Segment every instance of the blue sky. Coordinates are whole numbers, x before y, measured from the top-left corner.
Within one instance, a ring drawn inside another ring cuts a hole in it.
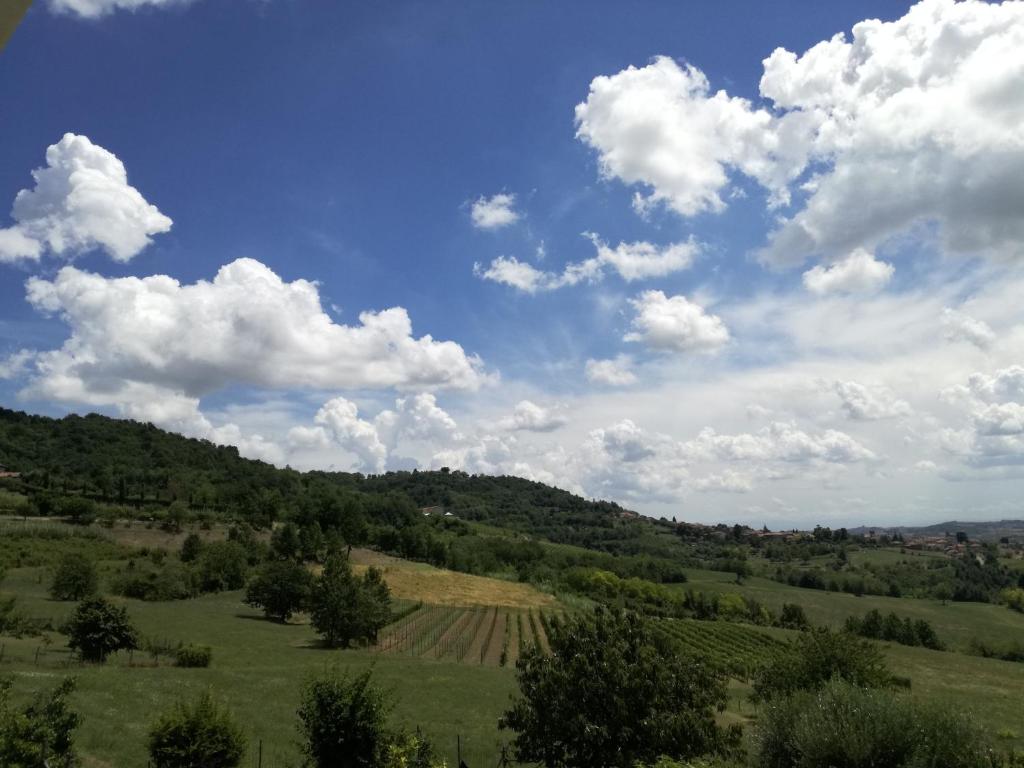
[[[395,3],[37,0],[0,57],[0,101],[4,106],[0,202],[18,200],[0,232],[0,403],[44,414],[97,411],[149,420],[284,465],[369,470],[442,465],[529,476],[660,515],[781,525],[902,521],[1018,515],[1024,448],[1024,314],[1020,309],[1024,151],[1020,4],[926,3]]]

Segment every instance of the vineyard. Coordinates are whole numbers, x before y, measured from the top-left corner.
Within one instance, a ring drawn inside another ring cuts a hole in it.
[[[705,654],[731,675],[740,679],[749,679],[755,668],[776,658],[786,646],[783,642],[774,638],[752,626],[743,624],[717,621],[702,621],[683,619],[659,621],[659,630],[686,650]]]
[[[413,656],[471,664],[498,666],[514,665],[523,649],[535,644],[545,652],[549,651],[548,636],[552,623],[560,620],[560,614],[536,609],[520,610],[495,606],[481,607],[461,607],[434,605],[416,605],[379,633],[376,648],[379,652]]]

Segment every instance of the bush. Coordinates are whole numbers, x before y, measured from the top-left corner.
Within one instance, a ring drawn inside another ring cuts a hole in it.
[[[55,571],[50,588],[50,596],[57,600],[70,601],[77,601],[96,593],[98,586],[98,579],[95,566],[90,560],[79,554],[72,553],[64,556],[60,561]]]
[[[124,649],[134,649],[138,647],[138,635],[129,620],[126,609],[117,607],[100,597],[94,597],[80,603],[64,629],[69,638],[68,646],[79,652],[84,660],[103,663],[111,653]]]
[[[390,593],[379,570],[371,567],[361,578],[353,575],[347,559],[336,554],[329,559],[320,577],[314,582],[310,598],[311,624],[327,645],[347,647],[354,641],[375,641],[377,632],[390,621]]]
[[[68,518],[72,523],[84,525],[89,525],[96,519],[96,505],[92,500],[81,496],[67,496],[60,499],[58,506],[58,510],[61,515]]]
[[[941,766],[945,768],[981,768],[990,764],[985,756],[985,741],[980,731],[966,718],[951,711],[932,706],[917,704],[905,696],[886,690],[860,688],[834,679],[815,692],[802,692],[770,702],[761,714],[755,734],[755,765],[765,768],[817,768],[821,766],[841,766],[845,768],[921,768],[925,766]]]
[[[312,768],[334,768],[342,765],[354,768],[378,768],[384,760],[392,740],[386,724],[390,707],[383,692],[371,683],[371,672],[367,671],[354,678],[335,670],[322,678],[310,680],[303,690],[298,713],[303,752]]]
[[[195,533],[189,533],[184,540],[179,555],[180,562],[189,563],[198,559],[203,547],[203,542],[200,536]]]
[[[149,752],[154,768],[232,768],[239,765],[246,750],[246,740],[242,731],[228,711],[216,704],[209,693],[205,693],[192,705],[178,703],[172,711],[160,717],[150,729],[148,744]]]
[[[180,564],[172,561],[154,569],[149,567],[138,567],[133,560],[112,581],[110,587],[112,592],[127,597],[149,601],[166,601],[184,599],[195,596],[198,591],[195,574]]]
[[[212,649],[208,646],[204,646],[187,645],[179,648],[175,651],[175,666],[186,668],[204,668],[209,666],[212,660]]]

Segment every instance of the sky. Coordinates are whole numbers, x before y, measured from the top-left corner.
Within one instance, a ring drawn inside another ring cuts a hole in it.
[[[1024,486],[1024,2],[917,2],[446,2],[341,3],[310,0],[36,0],[0,58],[0,405],[46,415],[95,412],[146,421],[283,466],[375,473],[420,467],[523,476],[657,516],[780,528],[1020,518]]]

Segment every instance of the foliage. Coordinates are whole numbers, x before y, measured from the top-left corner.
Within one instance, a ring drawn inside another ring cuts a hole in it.
[[[1003,603],[1013,610],[1020,612],[1024,612],[1024,588],[1020,587],[1008,588],[1002,591],[1000,596]]]
[[[11,701],[12,680],[3,677],[0,681],[0,765],[11,768],[55,768],[74,765],[73,733],[81,719],[70,707],[67,700],[75,687],[74,679],[66,678],[51,691],[37,693],[29,704],[21,708],[15,707]]]
[[[700,658],[680,655],[654,632],[647,621],[637,616],[599,608],[593,615],[572,617],[552,628],[550,656],[531,645],[516,664],[520,695],[502,718],[500,726],[515,731],[514,748],[519,761],[542,762],[549,767],[631,767],[636,761],[652,761],[662,754],[683,759],[726,749],[735,737],[715,724],[714,712],[725,705],[725,681]]]
[[[880,650],[875,644],[844,632],[835,632],[827,628],[816,628],[800,634],[777,660],[765,665],[756,673],[753,684],[753,697],[755,701],[765,701],[799,691],[814,691],[834,678],[862,687],[883,687],[892,685],[894,680],[885,663]]]
[[[185,645],[175,650],[175,666],[186,668],[205,668],[209,666],[212,660],[212,649],[208,646]]]
[[[348,647],[353,641],[375,641],[377,632],[390,621],[390,593],[379,569],[371,568],[361,577],[354,576],[347,558],[337,555],[330,557],[322,573],[314,582],[310,598],[310,613],[312,625],[328,646]]]
[[[756,755],[755,764],[761,768],[817,768],[822,765],[843,768],[924,768],[929,765],[947,768],[983,768],[990,765],[981,733],[972,722],[952,710],[916,703],[906,696],[887,690],[861,688],[835,679],[814,692],[803,692],[770,702],[761,713],[755,735]]]
[[[134,649],[138,647],[138,634],[129,621],[127,610],[123,607],[116,607],[102,597],[92,597],[80,603],[63,630],[69,637],[68,645],[71,649],[77,650],[85,661],[104,662],[111,653],[121,650]]]
[[[392,742],[392,737],[387,727],[387,719],[390,706],[383,692],[372,683],[370,669],[353,678],[332,669],[326,676],[309,680],[303,689],[298,713],[303,752],[308,768],[332,768],[343,765],[353,768],[378,768],[383,764]]]
[[[778,625],[784,628],[802,630],[810,628],[810,624],[801,605],[790,603],[784,603],[778,621]]]
[[[293,613],[303,610],[309,601],[312,579],[308,569],[293,560],[274,560],[262,564],[257,571],[256,575],[249,583],[246,590],[245,602],[252,606],[262,608],[266,616],[281,622],[287,622]]]
[[[88,498],[81,496],[65,496],[60,501],[57,508],[57,512],[61,515],[67,518],[71,522],[77,524],[88,525],[94,521],[96,516],[96,506],[95,502]]]
[[[0,596],[0,634],[6,634],[17,638],[38,635],[46,625],[45,621],[28,617],[17,607],[17,600],[15,596],[6,597]],[[4,576],[0,571],[0,582]]]
[[[921,646],[935,650],[941,650],[943,646],[931,624],[923,619],[913,620],[908,617],[901,619],[892,611],[884,618],[878,609],[873,609],[861,618],[851,616],[846,620],[844,628],[847,632],[871,639],[890,641],[910,646]]]
[[[79,554],[72,553],[64,556],[59,563],[55,571],[50,587],[50,594],[55,600],[70,601],[80,600],[97,592],[98,584],[98,579],[95,565],[87,558]]]
[[[200,536],[194,532],[188,534],[182,543],[179,555],[179,558],[182,563],[191,563],[198,559],[203,547],[203,542]]]
[[[178,562],[168,561],[156,566],[131,560],[127,564],[110,582],[110,588],[113,593],[132,598],[148,601],[166,601],[190,598],[198,594],[198,576],[194,571]]]
[[[161,716],[150,728],[148,742],[149,752],[154,768],[232,768],[239,765],[245,752],[246,740],[242,731],[229,712],[214,701],[209,692],[202,694],[193,704],[179,703],[169,712]]]
[[[200,589],[204,592],[215,592],[240,589],[244,586],[248,569],[248,555],[245,547],[236,541],[211,542],[204,546],[198,558],[197,567]]]

